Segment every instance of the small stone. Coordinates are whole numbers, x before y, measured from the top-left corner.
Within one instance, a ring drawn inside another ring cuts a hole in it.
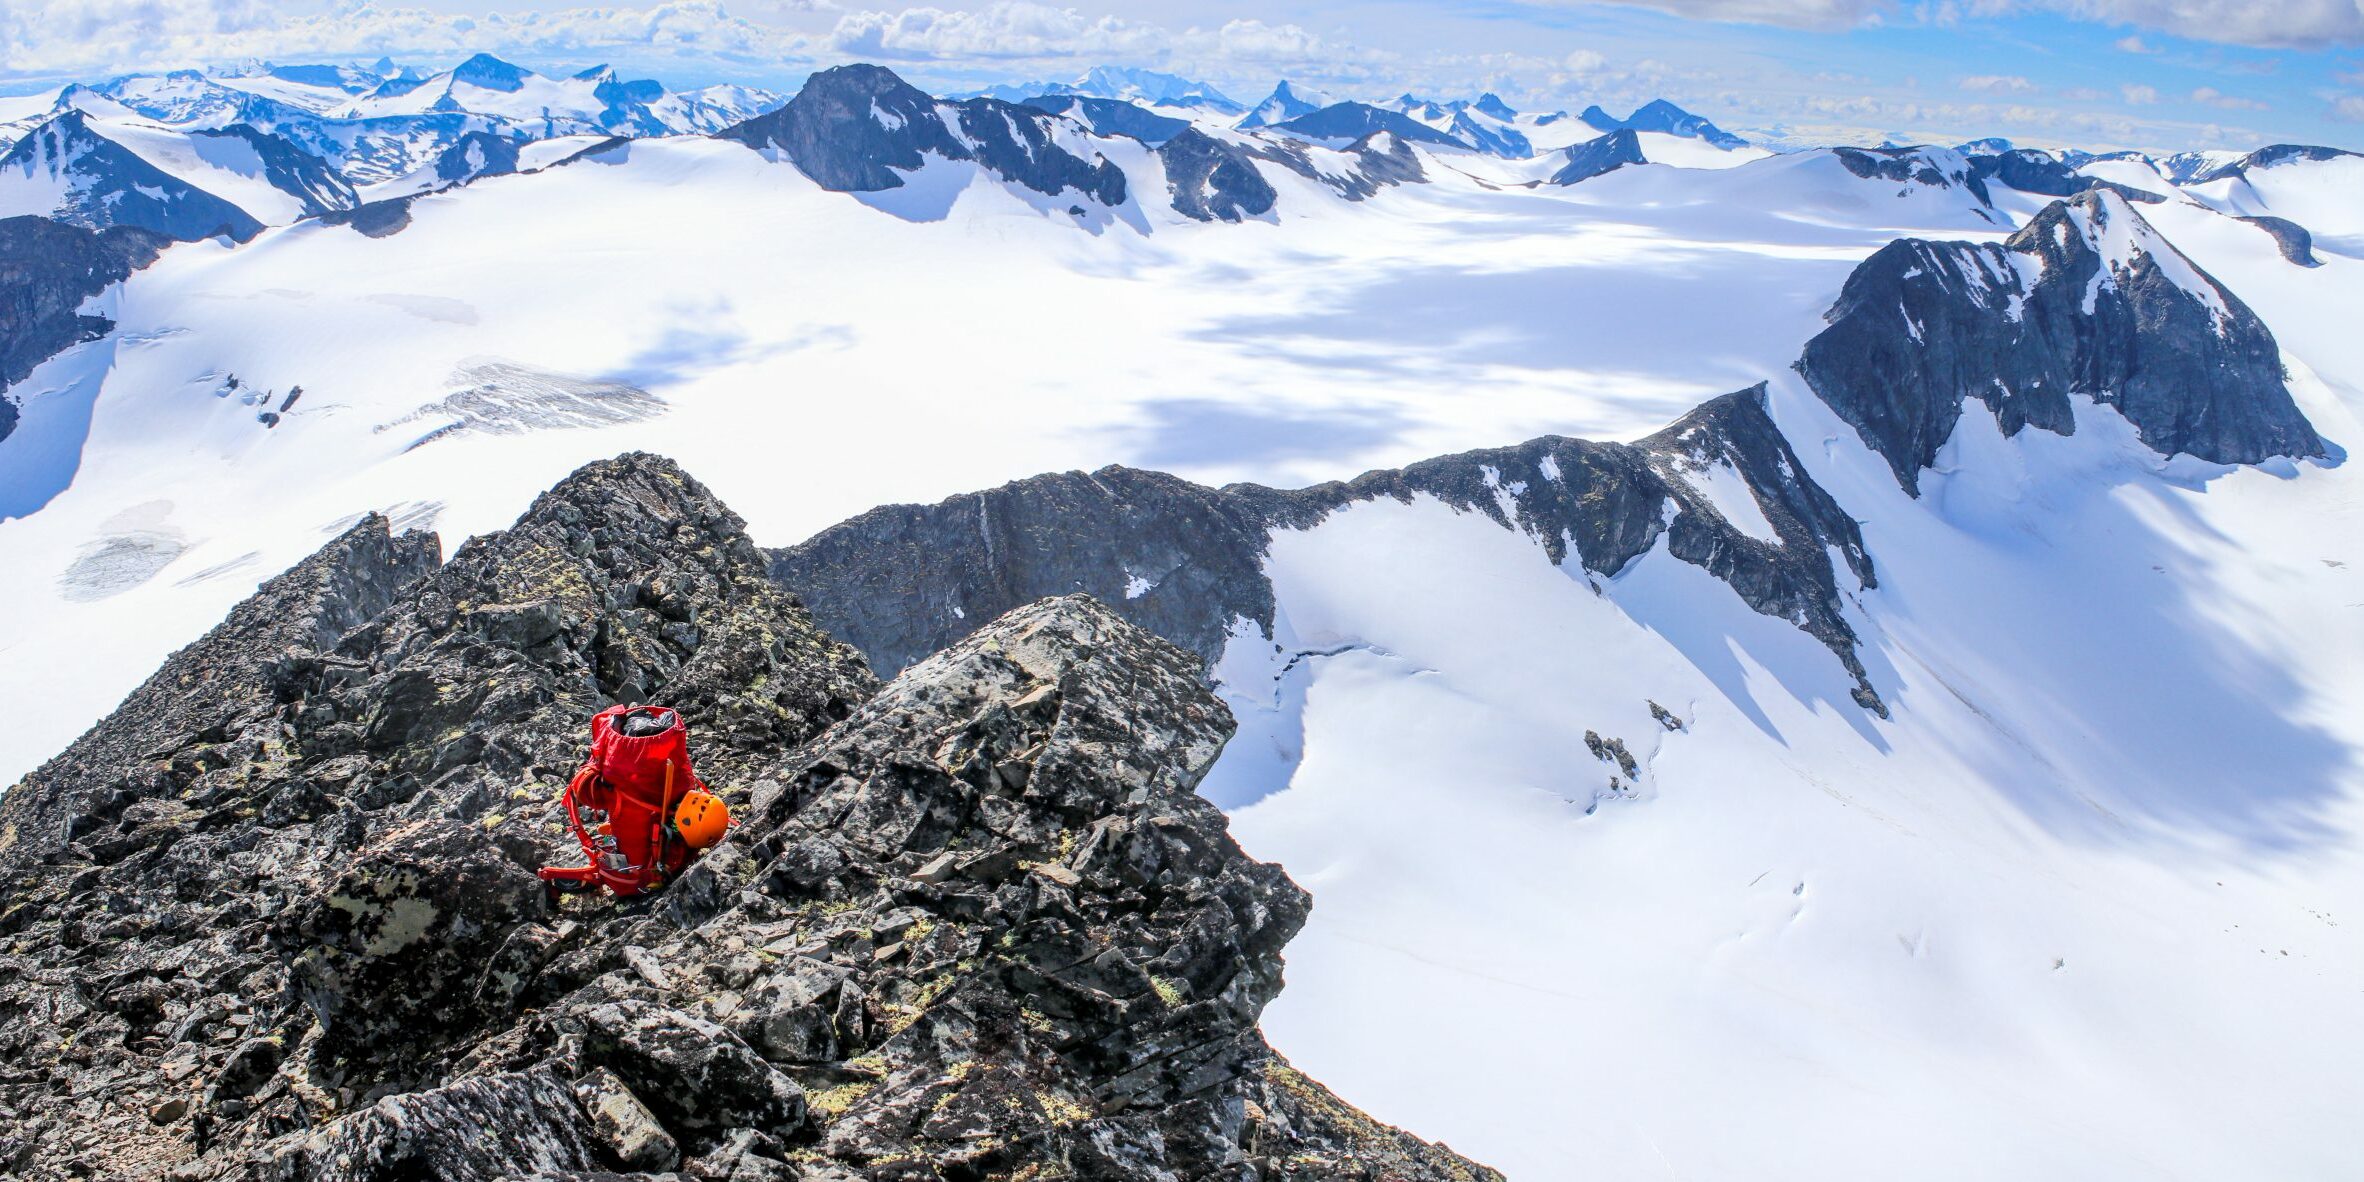
[[[1072,870],[1057,863],[1044,863],[1034,867],[1034,873],[1061,886],[1071,888],[1081,884],[1081,877]]]
[[[673,987],[670,976],[659,959],[654,954],[636,946],[627,946],[622,953],[626,961],[644,981],[658,990],[669,990]]]
[[[627,1169],[637,1171],[661,1171],[671,1169],[679,1160],[679,1147],[644,1104],[612,1071],[598,1067],[573,1085],[575,1093],[591,1123],[593,1131]]]
[[[148,1120],[157,1125],[168,1125],[178,1121],[186,1115],[189,1107],[189,1098],[184,1095],[176,1095],[152,1107],[148,1113]]]
[[[941,882],[950,877],[957,865],[957,857],[951,853],[939,854],[910,875],[914,881],[931,884]]]

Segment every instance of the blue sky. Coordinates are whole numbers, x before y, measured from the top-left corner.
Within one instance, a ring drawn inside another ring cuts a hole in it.
[[[1519,107],[1576,109],[1595,101],[1617,112],[1662,95],[1745,134],[1778,142],[1953,141],[1998,133],[2032,145],[2163,150],[2298,141],[2364,148],[2364,3],[2359,0],[1930,0],[1649,0],[1644,5],[1555,0],[1420,4],[1374,0],[1048,4],[1017,0],[896,7],[816,0],[691,0],[585,8],[463,0],[403,4],[246,0],[0,0],[0,87],[19,92],[57,81],[254,58],[286,62],[394,57],[432,70],[484,49],[545,71],[604,62],[683,86],[732,80],[790,90],[813,69],[852,60],[880,60],[935,90],[1074,76],[1093,64],[1146,66],[1206,79],[1251,102],[1283,76],[1345,97],[1462,96],[1492,88]]]

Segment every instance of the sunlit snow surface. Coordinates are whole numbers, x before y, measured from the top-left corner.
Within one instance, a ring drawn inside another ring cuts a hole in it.
[[[1359,206],[1276,170],[1276,216],[1236,227],[1181,222],[1145,153],[1122,160],[1143,203],[1080,215],[952,164],[868,198],[819,192],[794,169],[729,143],[657,141],[415,202],[411,227],[382,240],[316,224],[269,231],[247,246],[185,245],[107,299],[119,333],[56,358],[19,386],[27,419],[0,452],[0,690],[46,707],[0,746],[0,781],[46,757],[251,588],[369,508],[459,538],[501,526],[574,465],[635,447],[676,456],[777,545],[882,502],[930,500],[1038,472],[1124,461],[1204,479],[1296,484],[1544,433],[1631,439],[1716,394],[1770,379],[1774,414],[1812,474],[1862,521],[1881,586],[1847,591],[1890,722],[1862,712],[1828,651],[1661,549],[1603,581],[1549,563],[1536,540],[1428,501],[1364,503],[1273,542],[1277,636],[1242,628],[1218,671],[1243,726],[1208,785],[1252,854],[1284,863],[1317,899],[1266,1027],[1279,1048],[1358,1105],[1525,1178],[2316,1178],[2352,1173],[2364,1054],[2364,868],[2356,836],[2364,721],[2364,502],[2351,465],[2275,463],[2239,471],[2152,456],[2112,412],[2085,408],[2077,435],[2007,438],[1973,405],[1917,500],[1787,370],[1854,263],[1896,235],[1989,239],[2005,231],[1958,192],[1856,180],[1822,153],[1713,170],[1633,166],[1567,189],[1510,187],[1512,165],[1460,156]],[[2328,440],[2353,446],[2364,401],[2364,264],[2327,239],[2320,268],[2286,264],[2265,232],[2182,199],[2140,211],[2274,328],[2303,408]],[[2364,221],[2353,186],[2292,168],[2249,183],[2260,199],[2312,210],[2329,239]],[[1585,731],[1621,740],[1641,764],[1629,781],[1586,749]],[[1712,469],[1696,476],[1742,529],[1745,510]]]

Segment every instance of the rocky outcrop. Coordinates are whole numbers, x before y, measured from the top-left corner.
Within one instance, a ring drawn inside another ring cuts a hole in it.
[[[1128,136],[1155,148],[1192,129],[1188,120],[1158,114],[1130,101],[1073,94],[1048,94],[1025,99],[1021,105],[1071,119],[1100,136]]]
[[[152,262],[170,240],[135,227],[114,227],[97,231],[33,216],[0,219],[0,391],[25,377],[42,362],[71,345],[102,336],[114,326],[104,317],[80,313],[83,302]],[[16,405],[0,396],[0,439],[6,439],[17,419]]]
[[[0,799],[13,838],[0,871],[0,1109],[11,1118],[0,1153],[16,1176],[348,1180],[418,1178],[956,1179],[989,1177],[1486,1179],[1493,1173],[1365,1118],[1278,1061],[1255,1030],[1307,901],[1279,869],[1244,857],[1194,786],[1231,730],[1188,657],[1080,596],[1025,607],[883,688],[770,582],[736,518],[668,461],[630,455],[586,468],[540,499],[512,529],[474,540],[436,569],[433,540],[368,521],[263,590],[68,753]],[[530,868],[575,855],[555,805],[594,707],[654,698],[691,718],[700,768],[740,816],[734,834],[654,899],[549,898]]]
[[[1569,147],[1563,153],[1566,163],[1549,177],[1547,183],[1558,185],[1571,185],[1606,173],[1628,164],[1644,164],[1649,163],[1641,150],[1637,134],[1630,130],[1618,130]]]
[[[1095,151],[1088,160],[1071,149],[1081,147],[1081,128],[1040,110],[987,98],[942,104],[881,66],[849,65],[821,71],[786,105],[717,134],[756,149],[777,148],[824,189],[859,192],[896,188],[931,155],[948,160],[968,160],[1037,192],[1055,196],[1073,190],[1110,206],[1123,204],[1126,194],[1123,171]]]
[[[2194,174],[2188,183],[2201,184],[2227,179],[2245,179],[2251,170],[2275,167],[2292,163],[2315,162],[2358,157],[2363,154],[2347,150],[2323,146],[2283,143],[2260,148],[2237,159]]]
[[[2242,216],[2240,220],[2260,229],[2271,237],[2285,260],[2297,266],[2312,267],[2321,265],[2313,250],[2313,236],[2304,226],[2283,217],[2261,216]]]
[[[1604,132],[1627,130],[1659,133],[1700,139],[1719,148],[1734,149],[1747,146],[1747,141],[1722,130],[1704,118],[1693,114],[1664,99],[1656,99],[1637,109],[1628,118],[1618,119],[1596,105],[1588,107],[1579,117],[1585,124]]]
[[[433,164],[435,179],[446,184],[462,184],[482,177],[514,174],[519,168],[519,142],[515,139],[479,131],[462,136],[437,155]]]
[[[1275,124],[1278,129],[1311,139],[1342,145],[1360,141],[1376,133],[1388,133],[1403,141],[1464,149],[1470,146],[1403,114],[1357,102],[1342,102]]]
[[[1048,474],[930,505],[885,505],[823,531],[801,545],[770,553],[770,574],[808,605],[827,630],[859,648],[879,672],[891,675],[956,642],[1007,611],[1047,596],[1083,592],[1113,606],[1128,620],[1210,661],[1219,655],[1232,620],[1242,617],[1269,623],[1272,591],[1260,571],[1268,524],[1252,505],[1233,495],[1162,473],[1112,466],[1095,471]]]
[[[1277,200],[1277,192],[1256,168],[1252,152],[1187,126],[1156,149],[1166,171],[1173,208],[1194,220],[1235,222],[1269,213]]]
[[[339,637],[390,607],[396,597],[434,568],[439,556],[431,535],[390,536],[386,520],[373,514],[301,563],[264,584],[206,636],[174,654],[115,710],[62,753],[0,796],[0,867],[24,867],[58,855],[75,842],[109,842],[125,836],[127,810],[136,828],[139,816],[176,812],[159,799],[168,788],[235,778],[233,768],[280,756],[282,746],[278,714],[283,683],[295,662],[335,644]]]
[[[1915,493],[1970,398],[1992,409],[2007,436],[2031,425],[2062,434],[2073,433],[2072,394],[2117,408],[2157,452],[2228,463],[2323,455],[2322,442],[2297,408],[2285,384],[2277,344],[2253,312],[2155,232],[2133,207],[2112,192],[2095,191],[2049,206],[2003,244],[1979,245],[1901,239],[1879,250],[1850,276],[1821,333],[1809,341],[1798,367],[1810,386],[1890,464],[1902,486]]]
[[[1982,176],[1961,153],[1949,149],[1921,146],[1866,149],[1849,147],[1830,148],[1831,155],[1852,175],[1867,180],[1879,180],[1938,189],[1961,189],[1972,195],[1982,212],[1992,204],[1991,195]]]
[[[772,555],[772,575],[808,603],[826,627],[861,648],[881,672],[892,672],[968,633],[989,618],[1042,595],[1089,590],[1130,620],[1213,662],[1221,653],[1235,621],[1250,620],[1270,634],[1275,600],[1261,568],[1272,530],[1309,528],[1345,506],[1384,497],[1405,502],[1423,495],[1531,535],[1553,563],[1575,562],[1595,576],[1612,577],[1664,539],[1672,556],[1715,573],[1758,612],[1793,621],[1831,648],[1858,683],[1857,697],[1868,709],[1882,709],[1855,653],[1856,636],[1844,619],[1840,578],[1826,555],[1839,553],[1857,586],[1876,581],[1856,523],[1808,476],[1767,413],[1762,386],[1708,402],[1669,428],[1633,445],[1545,436],[1514,447],[1462,453],[1336,483],[1286,491],[1245,484],[1209,489],[1171,476],[1124,468],[1046,475],[931,505],[878,508]],[[1716,465],[1729,466],[1773,532],[1771,539],[1751,535],[1724,514],[1702,474]]]
[[[2165,196],[2094,177],[2080,174],[2059,158],[2039,149],[2006,149],[2000,152],[1969,155],[1970,175],[1982,184],[1998,183],[2019,191],[2043,196],[2068,197],[2093,189],[2106,188],[2131,201],[2152,204],[2164,202]]]

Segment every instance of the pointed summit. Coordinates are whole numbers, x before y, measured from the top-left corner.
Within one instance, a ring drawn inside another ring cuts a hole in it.
[[[487,53],[478,53],[451,70],[451,81],[484,89],[509,93],[521,90],[525,79],[533,76],[532,72]]]
[[[1319,95],[1303,95],[1292,89],[1290,83],[1283,79],[1268,97],[1251,110],[1235,126],[1242,129],[1250,129],[1278,124],[1316,112],[1325,106]]]

